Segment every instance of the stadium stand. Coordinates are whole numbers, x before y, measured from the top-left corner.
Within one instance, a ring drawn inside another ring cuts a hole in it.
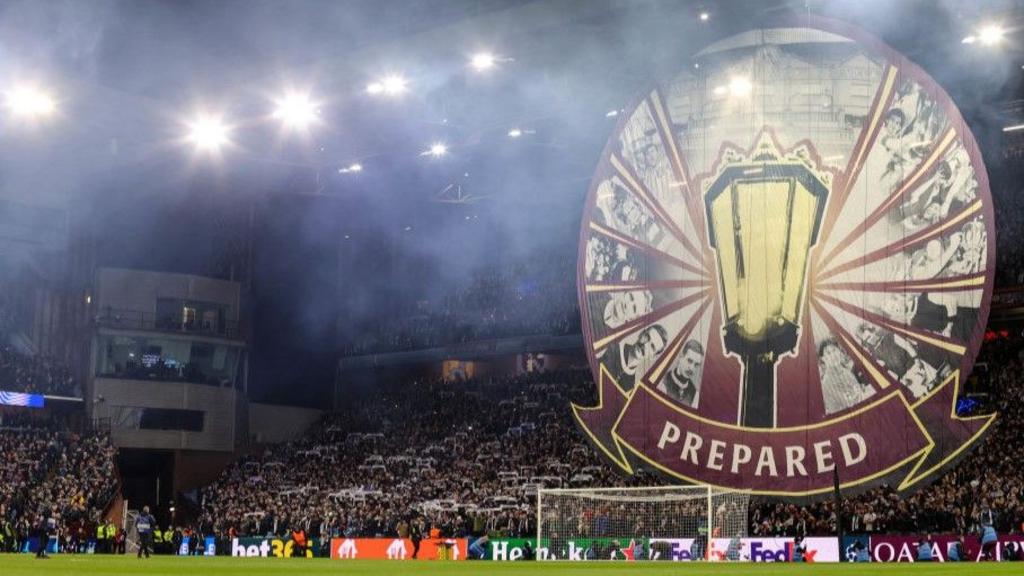
[[[40,515],[49,514],[57,520],[57,534],[61,551],[72,552],[84,551],[85,535],[94,534],[97,522],[116,495],[117,485],[114,461],[115,451],[106,434],[101,432],[78,433],[67,429],[58,419],[45,419],[5,414],[0,417],[0,539],[0,550],[8,551],[23,550],[30,538]]]
[[[575,432],[567,406],[570,399],[579,399],[591,389],[583,370],[489,381],[410,383],[383,391],[374,398],[361,399],[358,408],[330,416],[299,442],[271,447],[237,463],[203,493],[204,525],[213,525],[219,534],[233,528],[240,534],[282,534],[297,522],[312,535],[376,536],[393,534],[396,524],[414,509],[450,535],[489,533],[517,536],[535,535],[535,491],[537,486],[603,486],[621,483]]]
[[[0,391],[75,397],[82,397],[81,385],[76,381],[67,365],[57,359],[41,354],[26,354],[10,343],[15,340],[12,335],[19,332],[18,315],[24,311],[5,294],[0,296]],[[0,279],[0,289],[5,292],[12,289],[8,282]]]
[[[363,569],[364,559],[407,560],[405,541],[432,543],[432,560],[538,560],[527,571],[567,571],[552,560],[704,561],[694,572],[719,572],[713,561],[815,562],[808,539],[828,540],[829,561],[1024,560],[1024,29],[1024,0],[966,2],[734,0],[667,2],[493,0],[412,2],[168,2],[35,2],[0,2],[0,553],[0,576],[123,573],[134,558],[34,562],[31,548],[53,534],[57,553],[183,554],[305,558],[308,545],[362,573],[391,572],[396,564]],[[952,415],[1000,415],[966,435]],[[241,573],[235,558],[214,559],[200,573]],[[312,573],[346,569],[326,559],[284,569]],[[150,562],[154,574],[185,572],[177,558]],[[600,427],[574,420],[574,406],[587,407]],[[628,477],[610,463],[620,457],[637,466]],[[627,438],[631,449],[615,451],[607,441]],[[274,86],[286,75],[309,86]]]
[[[42,355],[33,356],[25,355],[6,344],[0,346],[0,390],[15,392],[45,394],[80,397],[82,392],[67,367],[54,359]]]
[[[533,535],[535,485],[574,487],[656,484],[652,475],[624,480],[598,461],[593,450],[584,444],[571,419],[568,401],[584,401],[592,389],[587,371],[581,370],[489,381],[458,383],[410,383],[391,387],[374,398],[360,399],[359,408],[330,416],[299,442],[272,447],[239,461],[203,492],[203,524],[224,535],[229,529],[241,534],[282,535],[297,522],[312,535],[374,536],[395,534],[395,524],[413,509],[450,535],[490,533],[508,536]],[[905,499],[886,487],[842,500],[843,530],[848,533],[964,533],[977,530],[983,510],[994,510],[999,531],[1019,530],[1024,522],[1022,447],[1006,440],[1024,424],[1024,412],[1020,404],[1021,342],[1012,338],[988,343],[980,360],[993,368],[980,387],[988,391],[987,408],[998,409],[1002,418],[983,444],[933,485]],[[835,535],[837,515],[831,500],[804,507],[772,500],[758,500],[751,506],[750,533],[757,536]]]

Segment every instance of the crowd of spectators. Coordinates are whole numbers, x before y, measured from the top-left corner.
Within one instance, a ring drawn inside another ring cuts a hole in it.
[[[535,498],[537,486],[570,487],[649,485],[659,482],[653,475],[625,479],[613,473],[584,442],[570,416],[569,403],[593,404],[593,385],[586,369],[457,382],[411,382],[386,384],[362,396],[345,411],[332,414],[296,442],[263,448],[236,462],[201,493],[198,530],[219,535],[282,535],[299,526],[312,537],[394,535],[399,522],[416,513],[448,535],[528,536],[536,533]],[[809,506],[757,498],[750,505],[748,532],[754,535],[811,535],[835,533],[840,518],[847,533],[962,533],[977,531],[982,511],[991,509],[1000,532],[1019,531],[1024,525],[1024,444],[1008,440],[1024,428],[1021,341],[1010,334],[987,342],[979,359],[983,408],[998,410],[1001,417],[981,444],[930,486],[908,496],[884,486],[841,501],[839,513],[830,499]],[[6,417],[0,423],[0,534],[6,547],[23,543],[41,512],[57,516],[65,545],[90,532],[114,492],[114,450],[104,434],[79,435],[53,423]],[[8,346],[0,346],[0,390],[70,394],[78,392],[69,373],[53,360],[23,355]],[[454,293],[445,307],[481,311],[509,310],[508,297],[525,301],[520,307],[530,309],[531,290],[508,290],[508,279],[481,279],[471,291]],[[494,316],[495,334],[512,334],[529,326]],[[480,332],[466,332],[466,340],[479,338]],[[551,318],[550,309],[536,315]],[[560,333],[549,324],[546,333]]]
[[[837,518],[842,517],[844,533],[978,533],[983,511],[991,511],[995,526],[1002,533],[1021,532],[1024,528],[1024,448],[1019,441],[1020,430],[1024,430],[1024,408],[1020,401],[1024,388],[1020,375],[1024,369],[1022,340],[1009,337],[990,340],[983,348],[977,364],[984,367],[984,381],[975,385],[981,392],[977,413],[999,412],[999,417],[985,439],[954,468],[940,477],[935,483],[909,496],[900,495],[890,487],[880,487],[853,498],[843,499],[839,516],[831,499],[808,507],[763,500],[751,506],[750,533],[756,535],[807,535],[835,533]]]
[[[80,390],[66,366],[52,358],[41,355],[32,355],[24,354],[10,344],[9,335],[16,332],[18,307],[12,304],[6,291],[10,287],[0,279],[0,306],[0,391],[73,396],[80,396]]]
[[[282,534],[298,524],[312,536],[393,536],[398,522],[416,513],[450,536],[486,533],[522,537],[535,534],[536,508],[534,496],[537,487],[604,486],[623,483],[595,455],[573,428],[567,402],[587,397],[593,392],[585,371],[578,370],[502,379],[461,382],[414,382],[364,395],[347,411],[330,416],[299,442],[270,447],[237,462],[202,493],[203,526],[212,526],[219,535],[229,531],[249,535]]]
[[[95,531],[102,514],[116,495],[117,484],[114,461],[115,450],[105,432],[78,433],[67,429],[61,421],[0,413],[0,551],[21,551],[35,534],[44,518],[54,518],[57,540],[62,551],[77,551]]]
[[[0,390],[4,391],[81,397],[81,389],[66,366],[52,358],[41,355],[26,355],[4,342],[0,347]]]
[[[359,396],[347,410],[329,415],[298,441],[265,447],[236,462],[200,494],[198,530],[211,535],[283,535],[299,527],[312,538],[393,536],[401,522],[416,514],[447,535],[529,536],[536,533],[536,488],[649,485],[659,482],[649,474],[627,479],[614,474],[583,441],[570,417],[569,402],[593,403],[593,386],[585,369],[488,379],[393,383]],[[978,362],[988,368],[973,389],[981,392],[982,410],[997,409],[1001,417],[981,445],[932,485],[906,497],[885,486],[842,501],[839,515],[830,499],[809,506],[757,498],[750,504],[748,532],[754,535],[833,535],[839,517],[847,533],[965,533],[977,530],[983,511],[990,510],[1001,533],[1020,530],[1024,519],[1024,474],[1020,466],[1024,451],[1019,442],[1006,442],[1024,426],[1024,412],[1018,400],[1024,390],[1018,377],[1024,367],[1019,338],[1007,337],[988,341]],[[114,450],[104,433],[76,434],[53,422],[7,415],[0,422],[0,534],[7,549],[22,546],[41,513],[57,517],[61,544],[72,550],[89,535],[115,490]]]
[[[239,534],[283,534],[296,523],[313,536],[393,536],[397,523],[412,513],[421,514],[447,534],[524,536],[535,534],[535,487],[568,487],[650,485],[659,482],[653,475],[624,479],[602,464],[577,431],[570,417],[569,400],[587,403],[592,389],[587,370],[579,370],[490,381],[412,383],[394,386],[360,399],[354,408],[331,416],[298,442],[270,447],[239,461],[203,492],[203,524],[220,533],[230,530]],[[752,535],[833,535],[840,516],[846,533],[964,533],[977,530],[982,511],[992,510],[999,531],[1020,531],[1024,522],[1024,446],[1005,440],[1024,430],[1024,410],[1018,400],[1024,389],[1018,377],[1023,368],[1020,340],[1010,338],[987,343],[980,361],[988,366],[986,381],[973,387],[987,392],[978,398],[982,411],[998,410],[1002,416],[982,444],[933,484],[907,497],[886,486],[843,500],[838,516],[831,499],[807,506],[766,499],[751,500],[748,531]]]
[[[468,278],[465,285],[454,287],[438,299],[418,301],[413,310],[402,310],[389,320],[376,322],[344,345],[344,355],[355,355],[429,348],[482,340],[518,336],[579,334],[580,318],[575,287],[574,263],[569,258],[556,262],[547,262],[541,267],[520,263],[504,267],[493,266],[479,269]]]

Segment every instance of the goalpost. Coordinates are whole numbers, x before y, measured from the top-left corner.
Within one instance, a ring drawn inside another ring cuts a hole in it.
[[[738,559],[739,539],[746,536],[749,494],[704,486],[666,486],[656,487],[564,489],[537,489],[536,559],[597,560],[631,559],[640,560],[721,560]]]

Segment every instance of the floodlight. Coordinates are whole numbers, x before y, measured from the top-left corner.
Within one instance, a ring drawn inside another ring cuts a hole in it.
[[[493,67],[496,61],[494,55],[486,52],[480,53],[473,56],[471,60],[471,66],[478,71],[485,71]]]
[[[34,87],[26,86],[19,86],[5,94],[5,104],[10,113],[17,117],[29,119],[44,118],[52,115],[56,110],[56,103],[52,96]]]
[[[377,81],[368,84],[366,88],[367,93],[374,95],[396,96],[404,93],[407,89],[407,80],[403,77],[397,74],[393,74],[384,77]]]
[[[746,96],[750,94],[752,90],[752,84],[747,78],[739,77],[735,77],[730,80],[728,88],[729,92],[732,96]]]
[[[425,154],[427,154],[435,158],[439,158],[447,154],[447,146],[443,143],[437,142],[432,144]]]
[[[189,126],[188,140],[200,150],[214,152],[218,151],[221,147],[228,143],[229,128],[224,123],[221,118],[209,115],[201,114]]]
[[[1004,31],[999,25],[987,25],[980,30],[977,36],[980,43],[987,46],[995,45],[1003,39]]]
[[[276,102],[276,107],[273,116],[282,122],[286,128],[296,130],[304,130],[316,122],[319,111],[317,106],[310,98],[309,94],[290,92]]]

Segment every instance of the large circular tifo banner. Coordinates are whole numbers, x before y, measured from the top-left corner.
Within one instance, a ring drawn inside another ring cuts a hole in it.
[[[992,424],[994,415],[960,418],[954,410],[958,389],[972,366],[984,331],[993,281],[994,243],[993,213],[986,171],[974,138],[947,94],[922,70],[880,42],[832,23],[825,30],[800,27],[755,30],[718,42],[700,53],[693,67],[644,93],[621,117],[593,179],[580,232],[579,290],[586,345],[600,394],[597,406],[574,406],[579,425],[602,452],[626,473],[644,466],[679,480],[767,494],[804,496],[831,492],[836,477],[843,487],[862,489],[885,482],[901,490],[916,488],[964,454]]]

